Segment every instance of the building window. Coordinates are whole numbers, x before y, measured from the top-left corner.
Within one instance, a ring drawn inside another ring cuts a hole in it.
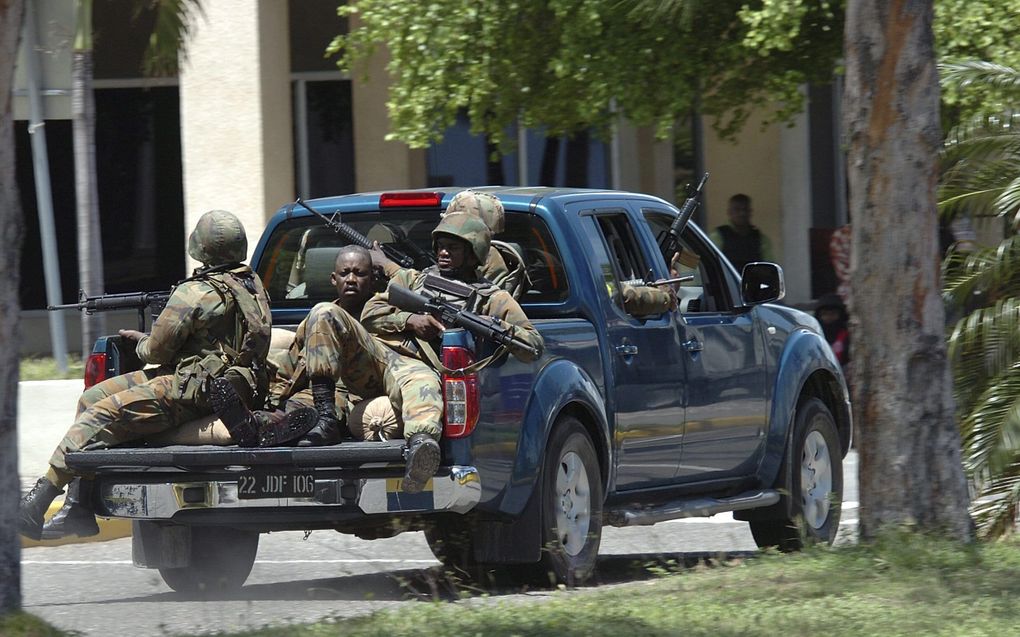
[[[345,79],[316,79],[318,74],[298,74],[293,82],[295,153],[295,180],[300,196],[310,198],[351,193],[355,191],[355,171],[351,82]]]

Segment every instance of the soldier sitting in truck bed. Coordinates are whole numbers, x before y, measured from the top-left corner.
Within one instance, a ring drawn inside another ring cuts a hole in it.
[[[52,455],[49,470],[20,502],[19,521],[21,534],[38,541],[43,533],[43,516],[48,506],[75,476],[64,463],[65,454],[85,448],[114,446],[173,428],[212,412],[206,393],[208,379],[226,376],[252,396],[266,391],[265,360],[269,348],[271,319],[267,296],[257,275],[242,262],[248,250],[244,228],[233,214],[220,210],[204,213],[189,238],[189,255],[204,265],[193,276],[177,285],[148,335],[134,330],[121,330],[121,337],[138,342],[137,353],[142,362],[159,366],[114,377],[89,390],[89,401]],[[80,483],[77,494],[70,494],[60,517],[51,521],[48,538],[69,534],[84,536],[98,533],[91,504],[91,486]]]
[[[339,250],[331,281],[337,288],[338,301],[317,304],[296,330],[295,338],[285,356],[277,359],[279,381],[272,390],[277,405],[292,400],[307,404],[309,389],[318,422],[298,444],[308,446],[335,444],[351,437],[346,424],[347,403],[353,400],[385,395],[400,414],[409,448],[403,491],[419,492],[435,471],[440,460],[438,448],[417,454],[412,443],[424,436],[431,440],[439,437],[443,406],[438,375],[419,360],[400,355],[369,334],[356,319],[373,289],[372,261],[368,251],[357,246],[345,246]],[[215,382],[213,388],[214,403],[225,424],[255,424],[255,419],[265,416],[247,411],[228,383]]]

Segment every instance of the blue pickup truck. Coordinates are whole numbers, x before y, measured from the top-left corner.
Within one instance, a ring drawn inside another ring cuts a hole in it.
[[[832,542],[838,527],[843,488],[841,463],[850,446],[851,412],[845,379],[814,318],[774,302],[783,298],[782,269],[771,263],[751,263],[739,275],[698,227],[689,223],[682,236],[677,310],[649,316],[630,316],[623,301],[623,287],[670,276],[669,257],[658,246],[679,211],[662,199],[640,194],[601,190],[493,187],[480,189],[499,197],[507,212],[505,231],[496,238],[520,248],[529,281],[519,301],[545,339],[545,355],[530,364],[506,356],[473,375],[442,378],[446,405],[441,468],[424,492],[412,495],[401,492],[403,441],[345,442],[331,447],[246,449],[229,446],[149,446],[82,452],[67,457],[71,467],[97,474],[97,506],[101,514],[134,520],[134,561],[139,566],[159,569],[166,583],[179,592],[242,586],[253,564],[261,531],[330,529],[367,538],[388,537],[407,530],[422,530],[438,558],[451,568],[551,573],[559,583],[580,583],[594,572],[603,525],[628,526],[729,511],[749,524],[757,544],[795,550],[805,542]],[[294,327],[314,304],[334,296],[327,277],[343,239],[305,209],[286,206],[271,219],[251,259],[272,297],[274,327]],[[432,231],[456,188],[440,192],[373,193],[323,198],[310,203],[323,214],[336,215],[372,240],[398,248],[425,266]],[[460,330],[447,330],[442,341],[448,366],[460,367],[487,354],[489,345]],[[111,338],[98,341],[92,372],[113,374],[130,368],[132,355]]]

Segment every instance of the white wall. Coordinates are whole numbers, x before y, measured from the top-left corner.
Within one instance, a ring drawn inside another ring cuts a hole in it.
[[[243,220],[249,239],[249,256],[270,214],[295,196],[293,158],[290,71],[287,2],[279,0],[218,0],[203,4],[203,16],[196,18],[192,35],[187,44],[188,58],[180,73],[180,90],[186,233],[191,231],[201,214],[212,209],[227,209]]]

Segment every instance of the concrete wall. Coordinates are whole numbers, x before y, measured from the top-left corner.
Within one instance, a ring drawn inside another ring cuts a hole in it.
[[[801,115],[790,125],[772,125],[762,130],[762,115],[751,116],[736,141],[723,140],[715,133],[710,119],[704,120],[704,164],[710,175],[706,188],[707,231],[727,222],[726,208],[729,197],[737,193],[747,194],[752,200],[752,221],[772,242],[775,259],[783,266],[787,288],[786,302],[797,305],[810,302],[810,260],[808,231],[811,225],[810,160],[806,115]]]
[[[185,226],[188,233],[204,211],[220,208],[232,211],[244,222],[249,238],[249,255],[268,218],[282,204],[295,197],[287,3],[277,0],[220,0],[203,4],[204,17],[196,19],[191,39],[186,43],[188,58],[180,73],[180,92],[185,205]]]
[[[660,140],[655,138],[653,127],[636,127],[625,121],[621,121],[618,127],[620,184],[620,190],[634,191],[654,195],[671,202],[675,200],[675,193],[673,171],[673,144],[671,139]]]
[[[427,182],[426,153],[424,149],[416,150],[401,142],[384,140],[389,130],[389,119],[386,107],[388,96],[389,75],[386,70],[388,55],[384,49],[380,48],[363,73],[359,72],[356,80],[352,84],[352,92],[356,190],[362,192],[425,187]],[[352,29],[357,27],[357,14],[352,19]]]

